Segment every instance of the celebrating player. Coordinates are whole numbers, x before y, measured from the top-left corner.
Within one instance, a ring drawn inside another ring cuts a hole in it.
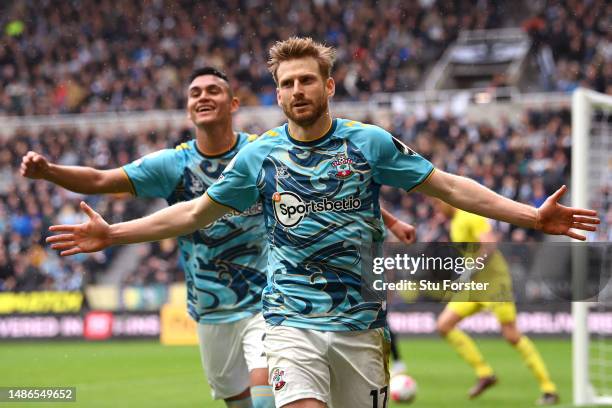
[[[277,100],[289,122],[270,131],[240,151],[226,168],[221,179],[210,187],[202,197],[176,204],[141,219],[110,225],[83,202],[82,208],[91,219],[85,224],[52,226],[50,230],[61,233],[47,240],[64,255],[97,251],[111,245],[155,240],[187,234],[212,222],[232,210],[243,211],[258,201],[262,201],[269,245],[268,282],[263,295],[264,317],[267,323],[264,344],[277,406],[308,408],[326,406],[381,407],[386,405],[388,380],[388,337],[385,330],[385,304],[381,301],[367,301],[361,296],[362,251],[369,251],[383,240],[383,225],[378,199],[379,187],[384,184],[410,190],[414,189],[443,200],[456,207],[521,226],[583,239],[574,229],[594,230],[597,220],[593,211],[565,207],[557,204],[566,187],[561,188],[538,209],[509,200],[466,178],[435,170],[433,165],[379,127],[331,117],[328,102],[334,93],[335,85],[330,75],[335,51],[308,38],[292,38],[276,44],[270,51],[269,67],[277,84]]]
[[[482,310],[490,310],[500,322],[502,335],[519,353],[539,383],[542,395],[538,401],[538,405],[552,405],[558,403],[559,399],[555,385],[551,380],[545,364],[537,349],[528,337],[521,334],[516,325],[516,308],[512,298],[512,284],[508,266],[502,254],[490,245],[496,241],[496,237],[488,221],[480,216],[456,209],[440,200],[436,200],[437,209],[451,219],[450,228],[451,241],[462,243],[487,243],[487,244],[468,249],[472,254],[485,255],[482,248],[485,248],[487,261],[484,269],[475,273],[469,278],[474,281],[486,282],[490,285],[484,297],[491,297],[492,301],[450,301],[438,319],[438,331],[467,363],[474,368],[478,380],[476,384],[469,392],[469,397],[474,398],[496,383],[497,379],[492,369],[485,360],[471,337],[456,327],[461,320]]]
[[[191,233],[180,236],[178,242],[185,273],[188,312],[197,323],[202,363],[215,399],[224,399],[228,407],[245,408],[266,408],[274,406],[272,392],[267,379],[267,364],[263,352],[264,322],[261,313],[261,293],[266,283],[267,244],[261,239],[265,234],[260,204],[255,204],[243,212],[234,212]],[[187,114],[195,128],[195,139],[171,149],[160,150],[143,157],[123,167],[104,171],[85,167],[54,165],[39,154],[30,151],[22,160],[21,173],[25,177],[45,179],[73,191],[86,194],[113,193],[131,193],[139,197],[156,197],[165,199],[170,205],[199,197],[215,182],[223,170],[238,151],[256,139],[256,135],[232,131],[232,116],[239,106],[239,100],[233,96],[227,76],[216,68],[206,67],[193,71],[187,91]]]
[[[260,204],[256,204],[242,214],[234,212],[193,233],[179,237],[180,254],[185,268],[188,313],[197,323],[202,361],[214,398],[225,399],[228,407],[248,407],[261,408],[274,406],[272,392],[268,384],[268,372],[263,350],[263,319],[261,315],[261,294],[266,282],[267,244],[261,239],[266,235]],[[87,194],[114,193],[131,193],[139,197],[165,198],[170,205],[201,196],[217,179],[226,166],[239,150],[256,139],[256,135],[232,131],[232,115],[240,107],[225,74],[211,66],[193,71],[188,89],[187,113],[195,128],[195,139],[172,149],[166,149],[148,155],[124,167],[104,171],[86,167],[62,166],[50,163],[40,154],[30,152],[22,158],[21,175],[32,178],[48,180],[72,191]],[[414,228],[385,212],[385,222],[398,239],[406,241],[414,232]]]

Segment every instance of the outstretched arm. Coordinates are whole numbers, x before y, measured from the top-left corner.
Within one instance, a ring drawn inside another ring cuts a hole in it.
[[[114,245],[153,241],[184,235],[192,232],[209,224],[231,210],[231,209],[215,202],[205,195],[190,201],[179,203],[156,212],[148,216],[131,221],[108,225],[105,220],[85,203],[81,201],[81,208],[89,218],[88,222],[76,225],[55,225],[48,229],[61,234],[47,238],[47,243],[52,243],[51,248],[62,251],[60,255],[65,256],[88,252],[95,252]]]
[[[549,197],[539,209],[506,198],[494,192],[470,179],[435,170],[428,179],[415,189],[420,192],[440,199],[457,208],[486,217],[510,223],[522,227],[537,229],[549,234],[558,235],[566,235],[577,240],[586,240],[585,236],[571,230],[576,229],[587,231],[595,231],[599,220],[596,211],[562,206],[558,202],[567,189],[565,185]]]
[[[119,168],[108,170],[99,170],[91,167],[75,166],[64,166],[51,163],[42,155],[33,151],[29,151],[22,159],[20,170],[22,176],[34,179],[44,179],[67,189],[78,193],[87,194],[124,193],[132,193],[132,187],[128,178],[123,169]]]

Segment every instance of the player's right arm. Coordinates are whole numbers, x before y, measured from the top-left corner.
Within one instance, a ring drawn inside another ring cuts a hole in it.
[[[59,225],[50,227],[50,230],[60,234],[47,238],[47,242],[52,244],[52,248],[61,251],[62,256],[72,255],[84,252],[95,252],[114,245],[153,241],[189,234],[208,225],[233,209],[244,211],[256,202],[259,197],[259,192],[255,183],[261,167],[261,161],[257,159],[257,151],[252,152],[251,146],[247,146],[238,153],[226,168],[221,178],[207,190],[205,194],[193,200],[175,204],[142,218],[109,226],[103,218],[82,201],[81,208],[89,218],[88,222],[77,225]],[[170,156],[162,152],[144,157],[144,162]],[[143,162],[137,161],[134,166],[141,166]]]
[[[50,231],[60,233],[46,239],[51,245],[51,249],[60,250],[62,256],[99,251],[113,245],[153,241],[189,234],[213,222],[232,209],[217,203],[205,194],[193,200],[179,203],[156,212],[148,216],[134,220],[110,225],[97,213],[84,202],[80,202],[81,208],[89,218],[88,222],[75,225],[55,225],[49,228]]]
[[[21,175],[33,179],[44,179],[67,189],[78,193],[85,194],[126,193],[133,193],[130,181],[122,168],[118,168],[107,170],[99,170],[94,168],[81,166],[64,166],[51,163],[42,155],[33,151],[29,151],[22,159],[20,170]]]

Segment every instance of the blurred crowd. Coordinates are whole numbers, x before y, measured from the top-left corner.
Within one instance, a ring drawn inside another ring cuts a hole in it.
[[[0,3],[0,26],[3,30],[0,45],[0,114],[20,115],[163,109],[182,109],[184,105],[184,85],[193,67],[215,65],[227,71],[244,105],[275,105],[275,87],[266,67],[267,50],[275,41],[294,35],[307,35],[339,48],[336,74],[338,98],[367,99],[369,93],[413,90],[418,86],[424,73],[462,29],[481,29],[503,26],[504,6],[493,0],[407,0],[357,1],[350,7],[340,0],[313,0],[309,1],[217,0],[204,2],[161,0],[126,2],[84,0],[78,1],[27,0]]]
[[[555,111],[526,111],[520,121],[514,122],[504,119],[493,125],[486,123],[474,123],[462,117],[435,117],[397,116],[391,126],[391,132],[402,139],[415,150],[430,160],[439,169],[471,178],[506,197],[539,207],[549,195],[562,185],[569,182],[571,138],[570,110]],[[449,241],[448,230],[448,220],[441,214],[434,211],[432,201],[421,195],[404,193],[384,186],[380,191],[385,206],[400,218],[416,225],[418,241]],[[541,239],[538,233],[500,223],[495,227],[503,241],[522,242]]]
[[[0,25],[2,29],[0,45],[0,114],[20,115],[163,109],[181,109],[184,105],[184,85],[193,67],[215,65],[227,71],[244,105],[269,105],[275,103],[274,84],[266,68],[267,51],[274,41],[293,35],[307,35],[337,47],[339,52],[336,73],[337,99],[368,99],[369,93],[415,90],[421,82],[424,75],[461,30],[496,28],[521,24],[532,35],[542,77],[542,86],[547,90],[570,91],[580,84],[609,93],[612,77],[610,20],[612,16],[612,5],[604,0],[498,2],[491,0],[406,0],[357,1],[350,7],[340,0],[281,1],[243,0],[197,2],[176,0],[156,0],[136,2],[27,0],[0,3]],[[523,4],[530,14],[516,18],[516,12]]]
[[[152,203],[148,200],[134,200],[122,195],[94,196],[84,196],[73,193],[42,180],[32,180],[21,177],[18,171],[22,156],[30,149],[46,156],[52,162],[65,165],[81,165],[104,169],[120,166],[146,154],[167,147],[168,140],[183,141],[189,130],[173,131],[166,130],[148,131],[129,135],[122,132],[103,137],[92,131],[85,132],[68,129],[56,130],[46,130],[36,133],[22,132],[10,139],[0,139],[0,291],[57,290],[79,290],[85,282],[95,283],[111,263],[116,252],[115,248],[89,255],[82,254],[66,258],[60,257],[45,244],[44,240],[48,235],[48,226],[55,224],[73,224],[81,222],[85,219],[79,208],[79,202],[84,199],[109,222],[117,222],[145,215]],[[155,281],[166,282],[181,280],[178,272],[172,275],[176,262],[172,260],[170,268],[151,258],[152,254],[166,255],[176,251],[172,244],[170,248],[154,249],[160,244],[154,244],[148,254],[143,254],[142,270],[127,279],[126,283],[150,283]]]
[[[579,86],[590,88],[603,93],[612,94],[612,33],[610,29],[612,18],[612,3],[605,0],[592,0],[588,1],[578,0],[546,0],[527,3],[532,7],[533,16],[524,21],[523,27],[530,33],[533,40],[541,75],[541,82],[545,90],[570,92]]]

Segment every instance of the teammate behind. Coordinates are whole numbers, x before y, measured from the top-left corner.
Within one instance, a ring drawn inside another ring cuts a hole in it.
[[[538,209],[509,200],[468,179],[435,170],[433,165],[379,127],[331,117],[328,102],[334,93],[335,85],[330,75],[335,51],[308,38],[292,38],[275,44],[270,51],[269,67],[277,84],[277,101],[288,118],[288,123],[271,130],[237,154],[218,182],[212,185],[202,197],[166,208],[144,218],[109,226],[97,213],[83,203],[82,208],[91,220],[84,224],[52,226],[51,230],[60,234],[47,239],[63,256],[100,250],[110,245],[156,240],[188,233],[217,219],[233,209],[244,210],[260,200],[263,204],[269,243],[268,283],[263,296],[264,316],[267,324],[264,343],[277,406],[306,408],[331,406],[381,407],[386,405],[389,378],[388,363],[388,337],[385,329],[386,305],[381,301],[367,301],[361,296],[362,251],[381,244],[384,235],[378,196],[380,186],[384,184],[422,192],[474,213],[553,234],[563,234],[580,239],[585,238],[570,229],[594,230],[598,222],[593,211],[564,207],[557,203],[566,188],[561,188]]]
[[[542,395],[538,401],[538,405],[552,405],[558,403],[559,399],[555,385],[551,380],[545,364],[534,344],[518,330],[516,323],[516,308],[512,298],[512,284],[508,266],[504,257],[492,244],[497,241],[496,236],[487,220],[480,216],[457,209],[439,200],[434,200],[437,209],[450,219],[450,237],[452,242],[463,243],[485,243],[489,245],[479,245],[467,250],[472,252],[470,256],[484,256],[483,249],[487,252],[485,268],[470,277],[471,281],[488,283],[490,287],[486,294],[493,301],[450,301],[437,320],[438,331],[457,352],[475,371],[478,380],[476,384],[469,392],[469,397],[474,398],[496,383],[497,379],[493,371],[470,336],[455,326],[465,318],[481,311],[489,311],[495,315],[501,326],[501,334],[518,352],[539,383]]]
[[[267,363],[263,353],[264,322],[261,313],[261,293],[266,283],[267,245],[261,240],[265,233],[260,204],[255,204],[243,212],[230,213],[219,220],[178,238],[180,254],[185,271],[188,313],[196,321],[202,362],[214,399],[224,399],[228,407],[245,408],[268,408],[274,406],[272,391],[268,383]],[[115,193],[131,193],[138,197],[164,198],[170,205],[200,197],[216,180],[237,152],[256,139],[256,135],[233,131],[232,116],[239,106],[225,74],[213,67],[205,67],[192,72],[187,91],[187,113],[195,129],[195,138],[172,149],[164,149],[145,156],[121,168],[105,170],[74,166],[62,166],[50,163],[40,154],[30,152],[22,159],[21,174],[27,177],[47,180],[75,192],[86,194]]]

